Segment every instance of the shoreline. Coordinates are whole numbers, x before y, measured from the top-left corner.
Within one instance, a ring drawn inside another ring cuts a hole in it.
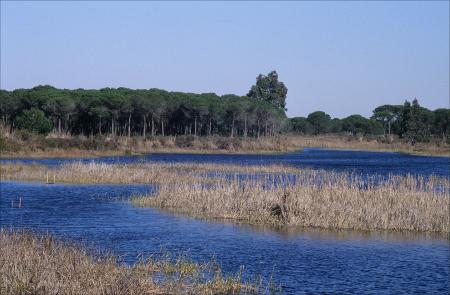
[[[8,294],[108,294],[229,294],[257,294],[263,285],[244,281],[241,276],[241,271],[235,274],[223,275],[221,269],[216,266],[213,261],[198,263],[185,255],[179,254],[174,259],[170,258],[170,252],[166,255],[143,257],[133,264],[129,265],[120,261],[120,257],[109,254],[97,254],[96,250],[72,240],[48,234],[38,233],[28,230],[20,230],[8,229],[0,227],[0,270],[0,292],[4,291]]]
[[[271,233],[287,236],[299,236],[303,234],[314,236],[328,236],[326,235],[338,236],[346,240],[351,240],[344,237],[351,237],[360,240],[370,240],[376,237],[388,240],[402,240],[394,238],[403,236],[407,237],[404,240],[411,240],[427,238],[424,240],[435,240],[450,241],[450,232],[436,231],[421,231],[402,229],[364,229],[342,228],[333,228],[309,226],[287,225],[264,223],[253,223],[243,219],[239,219],[219,217],[209,217],[198,214],[193,214],[189,212],[185,212],[174,209],[155,207],[140,207],[153,209],[170,215],[193,219],[201,221],[210,222],[221,224],[230,224],[235,226],[239,226],[243,228],[249,228],[253,231],[258,232],[263,232],[267,231]],[[135,197],[140,199],[140,196]],[[133,206],[139,206],[135,204]]]
[[[436,152],[416,151],[412,151],[401,149],[372,149],[370,148],[364,149],[356,147],[355,148],[343,147],[316,147],[307,146],[296,149],[283,151],[263,150],[258,151],[248,150],[237,151],[210,149],[168,149],[160,150],[138,151],[130,151],[132,152],[117,150],[100,151],[96,150],[72,150],[64,151],[64,155],[56,151],[42,151],[35,153],[26,152],[14,153],[0,153],[0,159],[13,159],[17,158],[30,159],[34,159],[53,158],[57,159],[72,158],[80,158],[85,159],[105,157],[126,156],[144,156],[154,154],[192,154],[196,155],[200,154],[217,155],[282,155],[291,153],[302,152],[306,149],[311,149],[337,151],[365,152],[386,153],[394,153],[415,156],[448,158],[450,155],[450,151]]]
[[[0,137],[0,158],[22,157],[27,158],[43,158],[47,157],[60,158],[89,158],[94,157],[144,155],[154,153],[203,154],[237,155],[242,154],[252,155],[283,154],[301,151],[308,148],[339,150],[402,153],[412,155],[446,157],[450,157],[450,144],[442,142],[418,143],[414,147],[399,138],[389,143],[380,138],[357,138],[352,136],[336,135],[303,136],[285,135],[280,135],[269,137],[254,138],[246,137],[220,137],[168,136],[164,137],[158,136],[150,138],[134,137],[103,138],[53,137],[40,137],[36,135],[28,138],[21,138],[13,134],[8,137]]]
[[[369,179],[365,186],[361,186],[362,177],[348,178],[349,173],[321,170],[303,169],[282,165],[264,165],[256,166],[203,163],[150,163],[116,164],[74,162],[55,167],[48,167],[44,165],[10,164],[2,165],[1,180],[32,180],[44,182],[49,179],[55,183],[92,184],[153,184],[159,186],[155,193],[133,197],[129,201],[137,207],[151,207],[204,219],[235,220],[241,223],[338,229],[377,230],[402,230],[440,232],[449,232],[448,217],[448,197],[446,193],[450,185],[447,178],[437,176],[421,177],[393,175],[379,184],[378,178]],[[247,174],[249,179],[239,179],[238,174]],[[444,187],[444,191],[432,189],[435,187]]]

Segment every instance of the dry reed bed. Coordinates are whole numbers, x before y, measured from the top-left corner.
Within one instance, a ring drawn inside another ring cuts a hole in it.
[[[377,179],[368,182],[358,177],[322,171],[308,171],[296,175],[295,183],[291,181],[281,185],[270,176],[266,179],[246,180],[242,181],[237,178],[233,180],[218,179],[214,185],[194,185],[188,184],[162,185],[155,195],[132,198],[132,202],[138,206],[162,208],[169,211],[187,214],[203,218],[231,219],[249,223],[255,223],[336,229],[379,230],[400,230],[423,231],[449,233],[449,180],[435,177],[427,179],[410,176],[392,176],[381,184]]]
[[[335,135],[319,135],[317,136],[288,136],[283,140],[287,141],[286,146],[290,147],[289,150],[293,147],[300,147],[304,148],[311,147],[334,149],[336,149],[388,152],[401,152],[410,154],[442,156],[450,156],[450,145],[444,142],[422,143],[417,143],[413,146],[407,142],[397,139],[391,142],[386,142],[379,140],[382,138],[374,139],[376,138],[371,139],[362,137],[358,138],[353,136]]]
[[[316,147],[338,149],[385,151],[398,151],[415,154],[436,155],[446,156],[450,155],[450,145],[444,142],[418,143],[413,146],[404,141],[397,139],[389,143],[383,138],[367,138],[342,135],[320,135],[316,136],[306,135],[282,135],[273,137],[247,138],[240,137],[236,138],[220,137],[167,136],[163,137],[159,136],[144,139],[140,137],[118,137],[115,142],[110,139],[98,140],[65,136],[63,143],[73,142],[67,146],[63,144],[59,147],[49,143],[45,144],[46,140],[54,140],[49,137],[44,140],[38,140],[34,138],[23,140],[14,135],[9,135],[5,139],[10,147],[4,150],[0,156],[51,157],[74,157],[78,156],[87,157],[105,155],[144,154],[153,152],[174,153],[220,153],[225,154],[248,153],[254,154],[295,151],[309,147]],[[88,142],[96,142],[92,146],[88,144],[88,148],[83,146]],[[59,141],[64,138],[57,138]]]
[[[14,232],[1,229],[0,234],[0,294],[40,294],[44,295],[59,294],[88,294],[122,294],[126,295],[163,294],[241,294],[256,293],[258,286],[247,284],[241,282],[240,273],[226,278],[217,269],[205,278],[204,274],[212,271],[212,265],[206,264],[197,264],[180,256],[175,262],[165,259],[157,261],[149,259],[130,266],[118,263],[114,256],[102,257],[91,256],[85,249],[55,239],[50,236],[37,236],[28,232]]]
[[[52,182],[54,175],[56,182],[73,183],[115,183],[119,184],[140,183],[183,183],[204,182],[204,174],[209,173],[213,175],[221,176],[227,173],[237,173],[248,174],[298,172],[299,170],[293,167],[278,165],[256,166],[247,166],[220,164],[200,163],[148,163],[126,164],[114,164],[73,162],[65,164],[61,166],[51,168],[43,165],[29,165],[17,163],[6,163],[1,165],[1,179],[8,180],[28,180],[47,181],[47,174]]]

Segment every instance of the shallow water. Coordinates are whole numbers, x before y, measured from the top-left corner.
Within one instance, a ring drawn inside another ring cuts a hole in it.
[[[366,232],[287,229],[279,230],[220,222],[202,221],[162,212],[152,208],[135,208],[127,201],[130,195],[151,192],[153,187],[142,185],[47,185],[29,182],[0,182],[0,226],[5,227],[24,228],[42,232],[50,232],[58,236],[82,242],[91,247],[106,251],[111,251],[128,263],[135,262],[139,254],[149,255],[161,252],[161,247],[172,253],[186,253],[196,261],[209,261],[214,254],[225,272],[237,272],[240,266],[244,264],[246,279],[261,274],[266,281],[271,277],[282,286],[283,292],[288,294],[309,293],[358,293],[394,294],[428,293],[449,294],[449,240],[440,235],[384,232]],[[152,154],[141,156],[102,157],[90,159],[1,159],[0,163],[15,161],[29,163],[33,162],[53,166],[72,161],[115,163],[154,162],[190,162],[263,165],[271,163],[344,172],[351,172],[368,176],[379,176],[412,174],[425,176],[434,175],[449,177],[449,158],[414,156],[396,153],[361,152],[315,149],[308,149],[302,152],[274,155]],[[22,208],[17,208],[19,198],[22,198]]]
[[[446,157],[437,157],[419,156],[397,153],[331,150],[321,149],[306,149],[303,151],[283,154],[269,155],[246,155],[214,154],[172,154],[156,153],[140,156],[121,156],[92,158],[88,159],[84,158],[47,158],[33,159],[19,158],[1,159],[0,163],[12,161],[17,161],[27,163],[38,163],[53,166],[72,161],[114,163],[157,162],[189,162],[235,164],[257,165],[278,164],[284,164],[308,168],[330,170],[340,172],[352,172],[364,175],[380,175],[385,176],[389,174],[401,175],[410,174],[428,176],[432,174],[443,177],[449,177],[450,158]]]
[[[111,251],[129,263],[134,262],[139,254],[149,255],[160,252],[161,246],[173,253],[186,253],[196,261],[208,261],[214,254],[225,272],[237,272],[241,264],[245,266],[245,274],[248,279],[260,273],[266,280],[272,276],[275,282],[280,284],[284,293],[290,294],[309,293],[374,293],[378,294],[449,293],[449,240],[437,235],[383,232],[379,233],[366,233],[347,231],[336,231],[285,229],[281,231],[266,228],[197,220],[166,213],[153,209],[134,208],[126,199],[133,194],[151,192],[152,187],[143,185],[49,185],[27,182],[1,182],[0,223],[3,227],[26,228],[84,242],[90,246]],[[22,197],[22,207],[17,209],[18,199]]]

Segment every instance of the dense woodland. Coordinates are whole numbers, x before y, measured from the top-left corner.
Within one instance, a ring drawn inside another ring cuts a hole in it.
[[[226,95],[220,96],[213,93],[194,94],[153,89],[104,88],[99,90],[75,89],[77,90],[59,89],[49,86],[38,86],[31,89],[17,89],[13,91],[0,90],[0,107],[1,123],[4,130],[22,129],[43,134],[50,133],[92,136],[98,135],[121,136],[153,136],[180,135],[211,136],[216,135],[233,137],[238,136],[248,137],[273,136],[277,134],[289,132],[305,134],[343,133],[357,135],[396,135],[414,142],[429,141],[431,137],[449,139],[450,109],[429,110],[420,106],[417,100],[400,105],[386,105],[375,108],[370,119],[356,114],[343,119],[333,118],[321,111],[313,112],[306,117],[287,118],[285,113],[287,89],[285,85],[278,80],[278,74],[274,71],[266,75],[259,75],[247,96]]]
[[[59,134],[68,133],[75,135],[100,135],[108,133],[114,137],[119,136],[191,135],[204,136],[220,135],[225,136],[268,136],[281,132],[286,123],[285,106],[285,98],[287,90],[274,72],[266,76],[260,75],[248,96],[225,95],[219,96],[213,93],[198,94],[166,91],[158,89],[142,89],[134,90],[125,88],[92,90],[79,89],[75,90],[59,89],[49,86],[40,86],[29,89],[17,89],[11,92],[0,90],[0,109],[3,125],[11,129],[25,129],[44,134],[53,130]],[[267,83],[265,90],[261,90],[258,85]]]
[[[366,118],[358,114],[352,115],[342,119],[335,118],[333,119],[326,113],[319,111],[311,113],[306,117],[289,118],[291,130],[303,134],[348,133],[355,135],[383,135],[391,139],[394,135],[407,140],[413,144],[416,142],[428,142],[432,138],[449,141],[450,133],[450,109],[441,108],[433,111],[420,106],[418,100],[415,99],[411,102],[407,101],[402,105],[386,105],[380,106],[374,109],[371,118]]]

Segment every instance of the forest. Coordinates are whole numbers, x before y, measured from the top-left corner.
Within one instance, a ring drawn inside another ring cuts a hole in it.
[[[306,117],[295,117],[289,119],[289,127],[293,132],[303,134],[313,135],[332,133],[346,133],[354,135],[383,135],[390,139],[394,136],[405,139],[413,144],[416,142],[428,142],[433,138],[449,142],[450,130],[450,109],[440,108],[433,111],[420,106],[418,100],[414,99],[411,103],[407,99],[403,105],[384,105],[377,107],[373,110],[373,114],[369,119],[357,114],[352,115],[342,119],[336,118],[331,119],[331,116],[322,111],[318,111],[311,113]]]
[[[75,135],[101,135],[107,133],[113,136],[127,136],[184,135],[207,136],[219,135],[226,136],[269,136],[281,132],[285,126],[286,118],[284,101],[287,91],[282,83],[277,81],[278,75],[274,72],[266,76],[260,75],[257,82],[247,96],[227,95],[219,96],[213,93],[196,94],[192,93],[173,92],[157,89],[140,89],[134,90],[126,88],[91,90],[78,89],[74,90],[58,89],[51,86],[38,86],[31,89],[18,89],[11,91],[0,90],[0,112],[3,125],[8,127],[10,131],[17,128],[44,134],[54,131],[59,134],[68,133]],[[263,99],[257,85],[267,83],[268,91]]]
[[[278,74],[273,71],[266,75],[259,75],[246,96],[239,96],[231,94],[220,96],[214,93],[204,93],[200,94],[168,91],[159,89],[104,88],[99,90],[87,89],[59,89],[47,85],[26,89],[17,89],[12,91],[0,90],[0,111],[2,128],[11,132],[16,129],[20,129],[42,134],[49,133],[92,136],[100,135],[121,136],[156,136],[177,135],[247,137],[274,136],[281,133],[310,134],[314,135],[332,133],[337,134],[398,136],[407,139],[411,142],[427,142],[433,137],[448,140],[450,124],[450,109],[429,110],[420,106],[416,98],[411,102],[407,101],[402,105],[383,105],[374,109],[372,118],[368,118],[355,114],[342,119],[334,118],[322,111],[311,112],[307,117],[286,118],[286,109],[287,86],[278,80]]]

